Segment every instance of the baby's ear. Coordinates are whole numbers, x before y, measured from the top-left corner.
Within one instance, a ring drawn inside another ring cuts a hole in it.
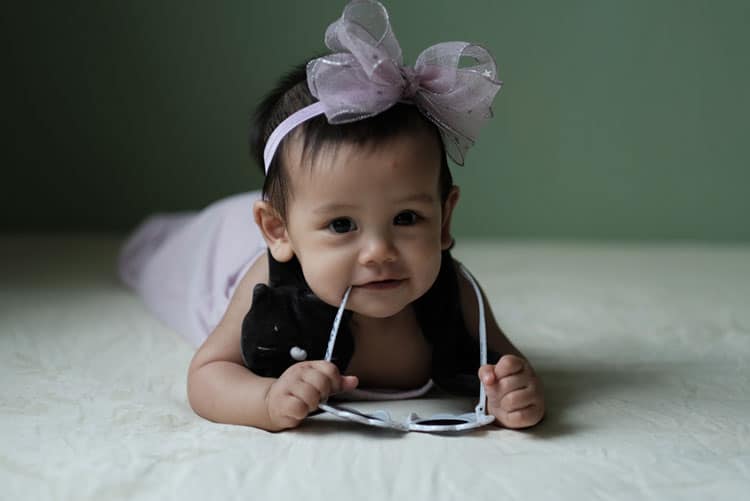
[[[284,219],[281,216],[266,200],[259,200],[254,203],[253,210],[254,219],[261,232],[274,259],[279,262],[288,262],[294,255],[293,250]]]
[[[441,246],[442,250],[450,249],[453,245],[453,239],[451,233],[451,221],[454,210],[460,197],[460,190],[458,186],[454,185],[451,188],[442,209],[441,236]]]

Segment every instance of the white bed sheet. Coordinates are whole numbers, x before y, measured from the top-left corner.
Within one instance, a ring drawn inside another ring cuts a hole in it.
[[[458,436],[395,433],[366,428],[323,416],[312,418],[297,430],[274,434],[255,429],[211,423],[194,414],[186,401],[185,374],[193,350],[149,315],[137,297],[118,284],[113,269],[119,236],[0,236],[0,499],[197,499],[297,499],[334,501],[341,499],[497,499],[502,501],[540,499],[746,499],[750,482],[750,246],[488,242],[461,242],[454,253],[478,276],[504,329],[535,365],[546,384],[548,417],[530,432],[493,428]],[[433,394],[423,399],[386,404],[397,413],[471,409],[475,402]],[[364,409],[385,404],[361,404]]]

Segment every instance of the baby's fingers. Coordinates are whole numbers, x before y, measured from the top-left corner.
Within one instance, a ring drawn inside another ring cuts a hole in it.
[[[507,376],[523,372],[527,364],[524,359],[521,358],[514,355],[503,355],[495,366],[494,371],[497,379],[501,379]]]
[[[282,427],[287,428],[296,427],[310,412],[308,405],[300,398],[293,394],[286,394],[278,406],[277,417],[278,415],[277,421]]]
[[[328,380],[326,384],[318,377],[314,380],[310,382],[317,386],[326,399],[328,395],[343,391],[347,391],[356,387],[358,381],[356,377],[352,376],[342,376],[337,366],[331,362],[325,361],[311,361],[310,365],[313,370],[309,372],[314,372]]]
[[[318,392],[319,397],[323,399],[327,398],[329,394],[340,391],[340,378],[338,374],[332,375],[313,368],[304,372],[301,378],[303,382],[315,388]]]
[[[533,383],[525,388],[517,390],[507,394],[501,398],[498,406],[494,408],[493,413],[501,424],[509,428],[523,428],[535,425],[541,420],[544,414],[544,400],[538,389]]]
[[[302,381],[293,387],[290,392],[293,397],[295,397],[304,403],[307,409],[306,410],[304,417],[310,412],[317,409],[318,405],[324,398],[319,390],[311,384]],[[298,417],[296,414],[294,417]]]
[[[504,377],[498,381],[497,391],[501,395],[506,395],[511,393],[528,387],[532,382],[530,378],[526,374],[520,373]]]
[[[342,376],[341,381],[341,387],[340,391],[345,392],[350,391],[354,389],[358,386],[358,377],[354,376]]]
[[[531,405],[538,403],[538,395],[534,387],[526,387],[506,394],[500,399],[500,408],[504,411],[509,413],[523,409]]]
[[[497,381],[494,370],[494,366],[490,365],[484,365],[479,368],[478,372],[478,376],[480,380],[485,386],[489,386],[493,384]]]
[[[499,420],[504,427],[516,429],[525,428],[538,424],[544,416],[544,409],[543,405],[531,405],[524,408],[506,414],[501,418]]]

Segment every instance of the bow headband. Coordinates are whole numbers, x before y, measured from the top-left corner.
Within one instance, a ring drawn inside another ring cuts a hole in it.
[[[496,64],[491,54],[483,47],[465,42],[444,42],[429,47],[420,54],[413,68],[403,66],[402,51],[391,27],[385,6],[374,0],[352,0],[344,9],[342,16],[327,28],[324,44],[335,53],[309,61],[307,65],[307,81],[310,92],[319,101],[297,111],[281,122],[269,137],[264,150],[264,160],[266,173],[282,139],[299,124],[324,113],[330,124],[342,124],[369,118],[386,110],[398,102],[414,103],[423,115],[439,128],[447,153],[456,164],[463,165],[466,151],[473,145],[482,126],[492,116],[491,103],[503,84],[497,78]],[[475,60],[472,66],[459,67],[460,59],[465,56]]]

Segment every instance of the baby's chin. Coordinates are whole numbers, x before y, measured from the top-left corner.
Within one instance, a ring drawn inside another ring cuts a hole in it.
[[[350,306],[348,304],[346,309],[351,311],[355,315],[368,318],[379,319],[387,319],[395,316],[403,312],[407,305],[402,304],[384,305],[369,304],[367,305],[360,305],[355,303]]]
[[[387,305],[382,305],[369,304],[363,305],[351,300],[347,302],[345,310],[351,312],[356,315],[369,318],[386,319],[394,316],[402,312],[406,306],[401,304]],[[336,303],[321,298],[325,303],[337,309],[340,307],[340,302]]]

